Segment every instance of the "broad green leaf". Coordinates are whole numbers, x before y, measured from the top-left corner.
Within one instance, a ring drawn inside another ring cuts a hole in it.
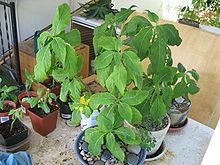
[[[188,88],[189,93],[191,94],[195,94],[199,92],[200,88],[195,85],[197,84],[191,83]]]
[[[164,69],[166,61],[166,46],[167,46],[165,42],[163,40],[159,40],[160,39],[156,40],[156,41],[152,43],[151,52],[149,56],[150,60],[152,64],[152,66],[154,73],[158,74],[160,71]]]
[[[68,79],[65,79],[61,85],[60,95],[60,99],[62,102],[66,102],[67,100],[67,95],[69,91],[69,83],[70,83]]]
[[[129,9],[121,9],[121,11],[115,15],[115,22],[120,23],[124,23],[127,19],[135,10]]]
[[[57,35],[66,29],[66,28],[71,21],[71,10],[68,4],[64,3],[65,4],[60,5],[57,10],[56,13],[56,14],[53,20],[52,27],[52,33],[55,35]]]
[[[64,40],[58,37],[55,37],[52,42],[51,44],[54,52],[56,56],[56,57],[62,64],[63,65],[65,64],[66,54],[66,44]]]
[[[42,108],[43,111],[48,114],[49,112],[50,114],[50,108],[48,106],[46,102],[42,101],[40,101],[38,105],[41,109]]]
[[[110,93],[114,94],[114,93],[116,89],[116,87],[114,83],[114,74],[112,73],[110,74],[109,72],[110,76],[107,78],[106,83],[106,87],[107,89]]]
[[[161,122],[163,117],[164,117],[167,112],[166,105],[165,105],[161,96],[157,96],[154,101],[150,109],[150,112],[152,117],[155,122]]]
[[[196,70],[192,69],[191,71],[188,71],[197,82],[199,79],[199,75]]]
[[[165,104],[167,109],[169,109],[173,98],[173,91],[171,87],[169,86],[168,86],[164,88],[162,93],[163,93],[162,97],[163,97],[164,104]]]
[[[133,81],[134,81],[135,85],[140,89],[142,88],[143,80],[142,75],[143,77],[143,69],[139,58],[134,52],[130,51],[125,51],[123,55],[124,61],[124,63],[128,71],[128,73]]]
[[[48,45],[39,50],[36,56],[36,60],[37,64],[36,64],[34,69],[35,79],[40,82],[45,80],[47,77],[47,73],[50,69],[51,65],[51,58],[50,45]]]
[[[116,99],[115,96],[109,93],[105,92],[101,93],[97,93],[92,95],[90,99],[89,105],[90,105],[93,110],[94,108],[94,110],[98,108],[99,105],[110,105],[114,103],[115,103]]]
[[[185,94],[187,91],[187,84],[186,83],[183,79],[175,85],[174,92],[174,96],[172,97],[177,98],[181,96],[185,95]]]
[[[88,118],[91,116],[92,112],[92,110],[88,107],[87,106],[83,108],[83,112],[82,113]]]
[[[81,120],[81,115],[80,111],[73,110],[71,117],[71,122],[74,126],[78,126],[80,124]]]
[[[134,46],[138,52],[138,56],[140,57],[140,60],[142,60],[148,56],[147,53],[148,53],[151,40],[152,36],[153,36],[153,32],[151,27],[146,27],[148,28],[143,28],[134,38],[132,42]]]
[[[100,114],[99,114],[97,118],[97,122],[98,126],[100,129],[101,130],[105,132],[109,132],[113,129],[114,123],[114,109],[112,107],[108,107],[108,108],[103,109]]]
[[[131,123],[134,124],[141,124],[142,122],[142,116],[140,112],[134,107],[131,107],[132,111],[132,115],[133,113],[132,118],[132,119]]]
[[[84,59],[84,58],[82,54],[78,54],[77,57],[77,68],[76,72],[78,73],[81,72],[83,67],[85,63],[83,62],[85,62]]]
[[[115,111],[115,115],[114,113],[115,117],[114,129],[118,128],[124,125],[124,120],[121,116],[118,111]]]
[[[38,103],[38,98],[36,97],[25,97],[27,98],[23,98],[22,101],[27,102],[30,104],[31,108],[34,108]]]
[[[58,36],[62,38],[65,42],[70,44],[71,46],[75,48],[76,47],[80,45],[81,43],[81,38],[80,31],[77,29],[72,29],[71,32],[64,33],[66,32],[64,31],[59,35]]]
[[[51,32],[45,31],[41,33],[39,38],[37,40],[38,45],[38,49],[40,49],[48,43],[46,41],[51,37],[52,37],[50,33]]]
[[[127,84],[127,72],[125,68],[122,63],[117,64],[114,68],[113,73],[114,81],[115,85],[119,91],[123,96],[124,92],[124,91],[127,85],[126,82]]]
[[[107,79],[110,77],[111,71],[112,70],[110,65],[106,67],[105,68],[96,70],[97,78],[99,83],[104,87],[107,85]],[[110,80],[112,80],[111,78]]]
[[[123,119],[128,121],[129,122],[133,121],[132,120],[132,111],[131,107],[127,104],[122,102],[122,104],[121,102],[118,106],[118,111],[120,115]]]
[[[130,128],[125,127],[121,127],[115,130],[114,131],[119,138],[124,142],[127,144],[134,144],[134,143],[136,140],[136,136],[134,131]]]
[[[104,52],[95,58],[94,62],[94,66],[96,70],[102,69],[105,68],[110,65],[114,56],[115,52],[111,51],[106,51]]]
[[[121,40],[115,37],[100,37],[98,42],[98,46],[106,50],[111,51],[119,51],[121,48],[122,44]]]
[[[170,24],[161,24],[163,25],[158,25],[156,26],[156,30],[157,34],[160,39],[164,39],[169,45],[174,46],[174,45],[179,46],[181,44],[182,40],[179,35],[179,33],[177,29],[176,29],[174,25]]]
[[[168,82],[172,81],[176,73],[177,69],[173,67],[167,67],[165,68],[160,72],[159,77],[158,83],[159,81],[159,83],[164,82]]]
[[[89,143],[88,148],[92,155],[96,156],[100,154],[101,152],[101,147],[104,142],[104,137],[106,134],[106,133],[102,131],[97,128],[90,128],[86,130],[85,135],[85,140]]]
[[[112,154],[113,155],[119,160],[122,162],[124,161],[125,157],[125,155],[119,144],[119,143],[116,142],[115,137],[112,133],[108,133],[106,136],[106,145],[108,149]]]
[[[130,105],[137,105],[141,103],[148,97],[149,93],[148,91],[144,90],[128,90],[128,92],[127,90],[121,100],[122,102],[127,104]]]
[[[186,72],[186,68],[180,63],[178,63],[177,68],[179,72],[184,73]]]
[[[68,88],[70,92],[70,96],[73,98],[75,99],[73,100],[80,100],[81,93],[81,89],[82,89],[81,85],[79,81],[75,79],[74,79],[71,81],[70,82],[68,85]]]
[[[52,77],[58,82],[62,82],[68,77],[68,73],[64,71],[66,70],[59,68],[58,69],[54,69],[52,72]]]
[[[159,19],[159,17],[154,13],[148,10],[147,9],[148,15],[148,17],[151,22],[153,22],[157,23]]]

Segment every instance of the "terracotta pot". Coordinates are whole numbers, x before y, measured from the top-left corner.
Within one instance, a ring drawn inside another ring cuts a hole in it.
[[[0,112],[0,123],[3,123],[9,120],[10,118],[9,114],[8,116],[9,112]],[[3,101],[3,104],[7,104],[13,107],[13,109],[16,109],[16,105],[13,101],[7,100]]]
[[[58,107],[54,107],[56,106],[53,107],[57,109],[53,112],[44,117],[43,118],[39,116],[32,112],[28,109],[28,113],[31,119],[32,125],[34,130],[40,134],[40,135],[45,136],[52,132],[56,127],[58,113],[59,111],[58,112]]]
[[[28,111],[26,111],[30,108],[30,104],[26,102],[22,102],[22,99],[29,96],[32,97],[36,97],[37,96],[37,92],[33,91],[28,91],[30,92],[23,91],[25,92],[20,93],[18,97],[18,100],[21,106],[23,106],[25,108],[24,111],[25,115],[28,115]]]

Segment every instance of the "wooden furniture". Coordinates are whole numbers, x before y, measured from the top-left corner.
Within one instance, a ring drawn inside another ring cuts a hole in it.
[[[22,42],[19,44],[19,48],[20,58],[21,66],[22,82],[26,81],[25,80],[25,69],[26,69],[31,72],[33,72],[34,68],[34,66],[36,63],[35,55],[34,50],[34,42],[33,40],[30,40]],[[83,78],[88,77],[89,73],[89,46],[84,44],[82,44],[76,48],[77,53],[81,54],[83,56],[84,60],[84,65],[81,72],[81,75]]]

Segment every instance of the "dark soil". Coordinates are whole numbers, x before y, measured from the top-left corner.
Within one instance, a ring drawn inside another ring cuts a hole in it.
[[[58,108],[58,107],[50,105],[49,103],[48,105],[50,109],[50,113],[46,114],[48,113],[45,113],[43,109],[39,108],[36,106],[35,107],[30,109],[30,111],[42,118],[46,117],[47,115],[57,110]]]
[[[151,118],[149,118],[144,122],[143,123],[141,126],[141,127],[145,128],[150,131],[158,131],[163,129],[166,128],[169,122],[168,118],[166,115],[162,120],[162,121],[161,123],[157,123],[153,122]]]
[[[14,136],[26,130],[26,128],[20,121],[16,120],[11,131],[10,131],[12,120],[10,120],[1,124],[0,125],[0,134],[5,138],[3,139],[7,139],[9,137]]]
[[[4,104],[3,106],[3,110],[1,112],[3,113],[8,112],[13,109],[14,109],[14,107],[8,104]]]
[[[53,85],[53,80],[51,80],[41,83],[46,87],[50,89],[51,89],[55,87],[60,86],[60,84],[56,82],[55,81]]]

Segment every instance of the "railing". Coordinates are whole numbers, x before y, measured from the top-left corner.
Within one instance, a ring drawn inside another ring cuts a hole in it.
[[[22,86],[21,75],[20,67],[19,50],[18,44],[17,27],[16,17],[15,8],[15,3],[13,2],[8,3],[0,0],[0,64],[6,68],[11,74],[16,81],[18,82],[19,86]]]

